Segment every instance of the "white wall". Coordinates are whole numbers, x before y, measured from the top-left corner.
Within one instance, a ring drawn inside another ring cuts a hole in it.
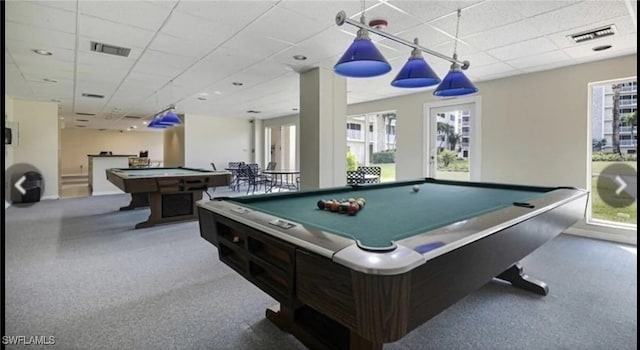
[[[163,131],[164,155],[164,167],[180,167],[185,166],[185,146],[184,141],[185,137],[184,120],[182,125],[181,125],[168,128]]]
[[[586,151],[590,144],[587,133],[588,123],[588,82],[636,76],[637,55],[630,56],[588,63],[489,81],[476,83],[482,100],[482,123],[481,136],[482,148],[481,181],[515,183],[548,186],[565,185],[586,188],[587,155]],[[397,110],[397,179],[408,179],[423,176],[423,169],[420,162],[414,158],[422,151],[423,105],[427,102],[441,101],[428,91],[405,96],[349,106],[348,115],[369,113],[387,110]]]
[[[253,127],[249,120],[245,119],[215,117],[191,114],[185,114],[184,133],[185,167],[211,169],[210,163],[214,162],[218,170],[223,170],[231,161],[238,161],[251,162],[251,149],[253,134]]]
[[[61,174],[72,174],[87,173],[88,169],[88,154],[99,154],[100,151],[110,151],[114,154],[130,154],[137,155],[141,150],[149,150],[149,158],[153,161],[159,161],[163,160],[163,137],[162,132],[138,131],[121,132],[117,130],[110,130],[100,131],[96,129],[89,129],[68,127],[61,130],[62,147],[61,158]]]
[[[18,122],[18,142],[13,148],[13,162],[30,164],[38,169],[43,177],[45,187],[41,199],[59,199],[59,124],[57,103],[14,99],[13,104],[13,121]]]

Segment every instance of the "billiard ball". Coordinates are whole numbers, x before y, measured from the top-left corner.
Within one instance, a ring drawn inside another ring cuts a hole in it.
[[[353,202],[348,205],[347,213],[352,216],[358,214],[356,213],[360,210],[360,206],[355,202]]]
[[[323,209],[325,208],[325,201],[323,200],[319,200],[317,203],[318,208],[322,210]]]
[[[418,185],[414,185],[412,189],[413,189],[414,192],[418,192],[420,190],[420,186]]]

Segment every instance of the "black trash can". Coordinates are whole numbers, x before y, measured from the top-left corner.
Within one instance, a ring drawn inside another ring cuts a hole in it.
[[[31,171],[24,173],[25,179],[21,186],[25,191],[21,198],[21,203],[28,203],[39,202],[41,197],[42,191],[42,176],[38,172]]]

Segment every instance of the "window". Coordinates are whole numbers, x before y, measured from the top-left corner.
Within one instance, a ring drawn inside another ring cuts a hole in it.
[[[396,113],[391,111],[389,112],[381,112],[362,115],[347,116],[347,148],[351,158],[355,158],[357,165],[372,166],[381,166],[381,181],[391,181],[395,180],[396,119]],[[367,131],[363,133],[365,126]]]
[[[620,80],[590,84],[591,104],[590,108],[591,118],[591,132],[592,146],[590,152],[589,172],[590,188],[592,194],[589,199],[590,204],[588,210],[587,223],[628,228],[637,228],[637,203],[631,192],[635,186],[620,187],[620,182],[631,183],[637,179],[636,155],[637,151],[637,84],[635,79],[625,81]]]

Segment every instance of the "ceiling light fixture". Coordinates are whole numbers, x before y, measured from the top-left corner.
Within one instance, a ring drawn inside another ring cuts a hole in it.
[[[43,81],[53,83],[57,83],[57,81],[53,79],[45,78],[44,77]]]
[[[155,115],[153,120],[149,123],[147,127],[154,128],[164,128],[171,127],[176,125],[183,124],[180,118],[175,112],[175,105],[171,104],[166,108],[159,112]],[[173,82],[171,79],[169,86],[170,99],[171,101],[172,87]],[[156,105],[157,103],[157,93],[156,95]]]
[[[391,66],[373,43],[368,35],[369,31],[376,33],[380,31],[367,27],[365,16],[365,4],[363,0],[360,23],[347,18],[345,11],[340,11],[336,16],[336,23],[340,26],[346,22],[360,28],[355,39],[343,55],[334,66],[334,72],[345,77],[352,77],[361,78],[374,77],[386,74],[391,70]]]
[[[292,57],[296,60],[302,61],[307,59],[307,57],[303,55],[295,55]]]
[[[368,31],[413,48],[411,56],[391,84],[392,86],[406,88],[416,88],[432,86],[436,84],[440,84],[434,92],[434,96],[445,97],[461,96],[477,92],[478,90],[464,74],[462,70],[469,69],[470,61],[459,61],[456,52],[458,39],[461,10],[457,10],[457,23],[453,58],[419,45],[417,37],[413,43],[373,27],[367,27],[364,18],[364,4],[360,22],[349,19],[344,11],[340,11],[335,17],[336,25],[341,26],[346,23],[359,28],[358,35],[352,44],[334,67],[334,72],[340,75],[357,78],[378,76],[386,73],[392,69],[368,37]],[[440,83],[440,78],[432,70],[422,56],[422,52],[432,55],[451,62],[452,66],[444,80]],[[384,23],[375,22],[376,27],[384,27]]]
[[[603,51],[611,48],[613,46],[611,45],[600,45],[602,46],[597,46],[593,48],[592,49],[592,50],[597,52],[598,51]]]
[[[240,82],[232,82],[232,85],[237,86],[241,86],[244,84]]]

